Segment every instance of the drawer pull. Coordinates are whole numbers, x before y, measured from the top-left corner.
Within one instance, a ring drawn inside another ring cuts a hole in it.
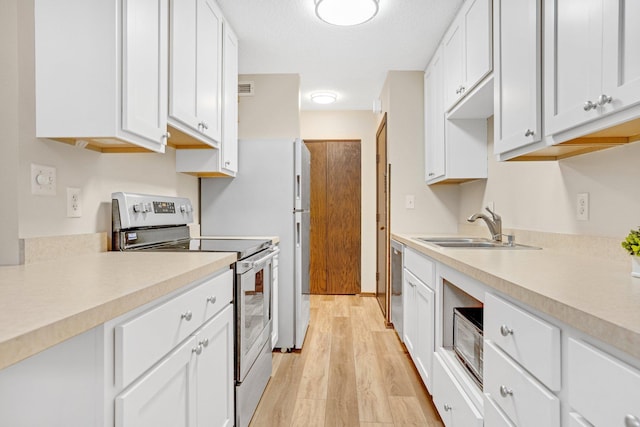
[[[444,410],[447,411],[451,411],[452,407],[450,405],[446,404],[444,404]]]
[[[513,396],[513,391],[505,386],[501,384],[500,389],[500,395],[504,398],[505,398],[509,396]]]
[[[500,328],[500,331],[501,335],[505,337],[509,335],[513,335],[513,333],[514,331],[506,325],[502,325]]]
[[[201,345],[206,348],[207,347],[209,343],[209,339],[207,338],[204,339],[199,342],[199,345]]]
[[[216,296],[211,296],[207,298],[207,302],[212,303],[210,304],[215,304],[217,299]]]
[[[201,344],[198,344],[197,346],[192,349],[192,353],[197,353],[195,354],[199,356],[202,353],[203,347]]]
[[[187,311],[181,315],[181,319],[183,319],[187,321],[190,321],[192,318],[192,312],[188,310],[189,311]]]
[[[640,418],[631,414],[627,414],[625,417],[625,427],[640,427]]]

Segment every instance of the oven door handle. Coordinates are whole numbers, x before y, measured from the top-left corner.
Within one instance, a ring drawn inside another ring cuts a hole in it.
[[[249,262],[246,263],[247,267],[252,269],[262,264],[280,252],[280,248],[275,248],[270,250],[268,254],[261,258],[255,261]]]

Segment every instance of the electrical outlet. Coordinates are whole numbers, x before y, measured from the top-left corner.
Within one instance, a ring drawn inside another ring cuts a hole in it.
[[[34,195],[56,196],[56,168],[51,166],[47,166],[35,164],[31,164],[31,193]]]
[[[577,220],[583,221],[587,221],[589,218],[589,193],[578,193],[577,195],[576,216]]]
[[[406,195],[405,198],[405,205],[406,209],[414,209],[415,207],[415,199],[414,195]]]
[[[67,187],[67,217],[74,218],[81,217],[82,213],[81,206],[81,189],[77,188]]]

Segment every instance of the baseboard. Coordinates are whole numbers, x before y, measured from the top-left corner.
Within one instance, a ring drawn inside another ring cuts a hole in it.
[[[361,297],[375,297],[376,295],[376,293],[372,293],[365,292],[357,294]]]

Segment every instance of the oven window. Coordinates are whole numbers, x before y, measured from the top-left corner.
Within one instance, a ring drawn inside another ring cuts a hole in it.
[[[243,344],[244,352],[248,353],[268,323],[268,306],[265,311],[266,302],[268,301],[268,295],[265,294],[266,269],[263,268],[253,273],[251,279],[244,282],[249,286],[243,287],[244,311],[244,317]]]

